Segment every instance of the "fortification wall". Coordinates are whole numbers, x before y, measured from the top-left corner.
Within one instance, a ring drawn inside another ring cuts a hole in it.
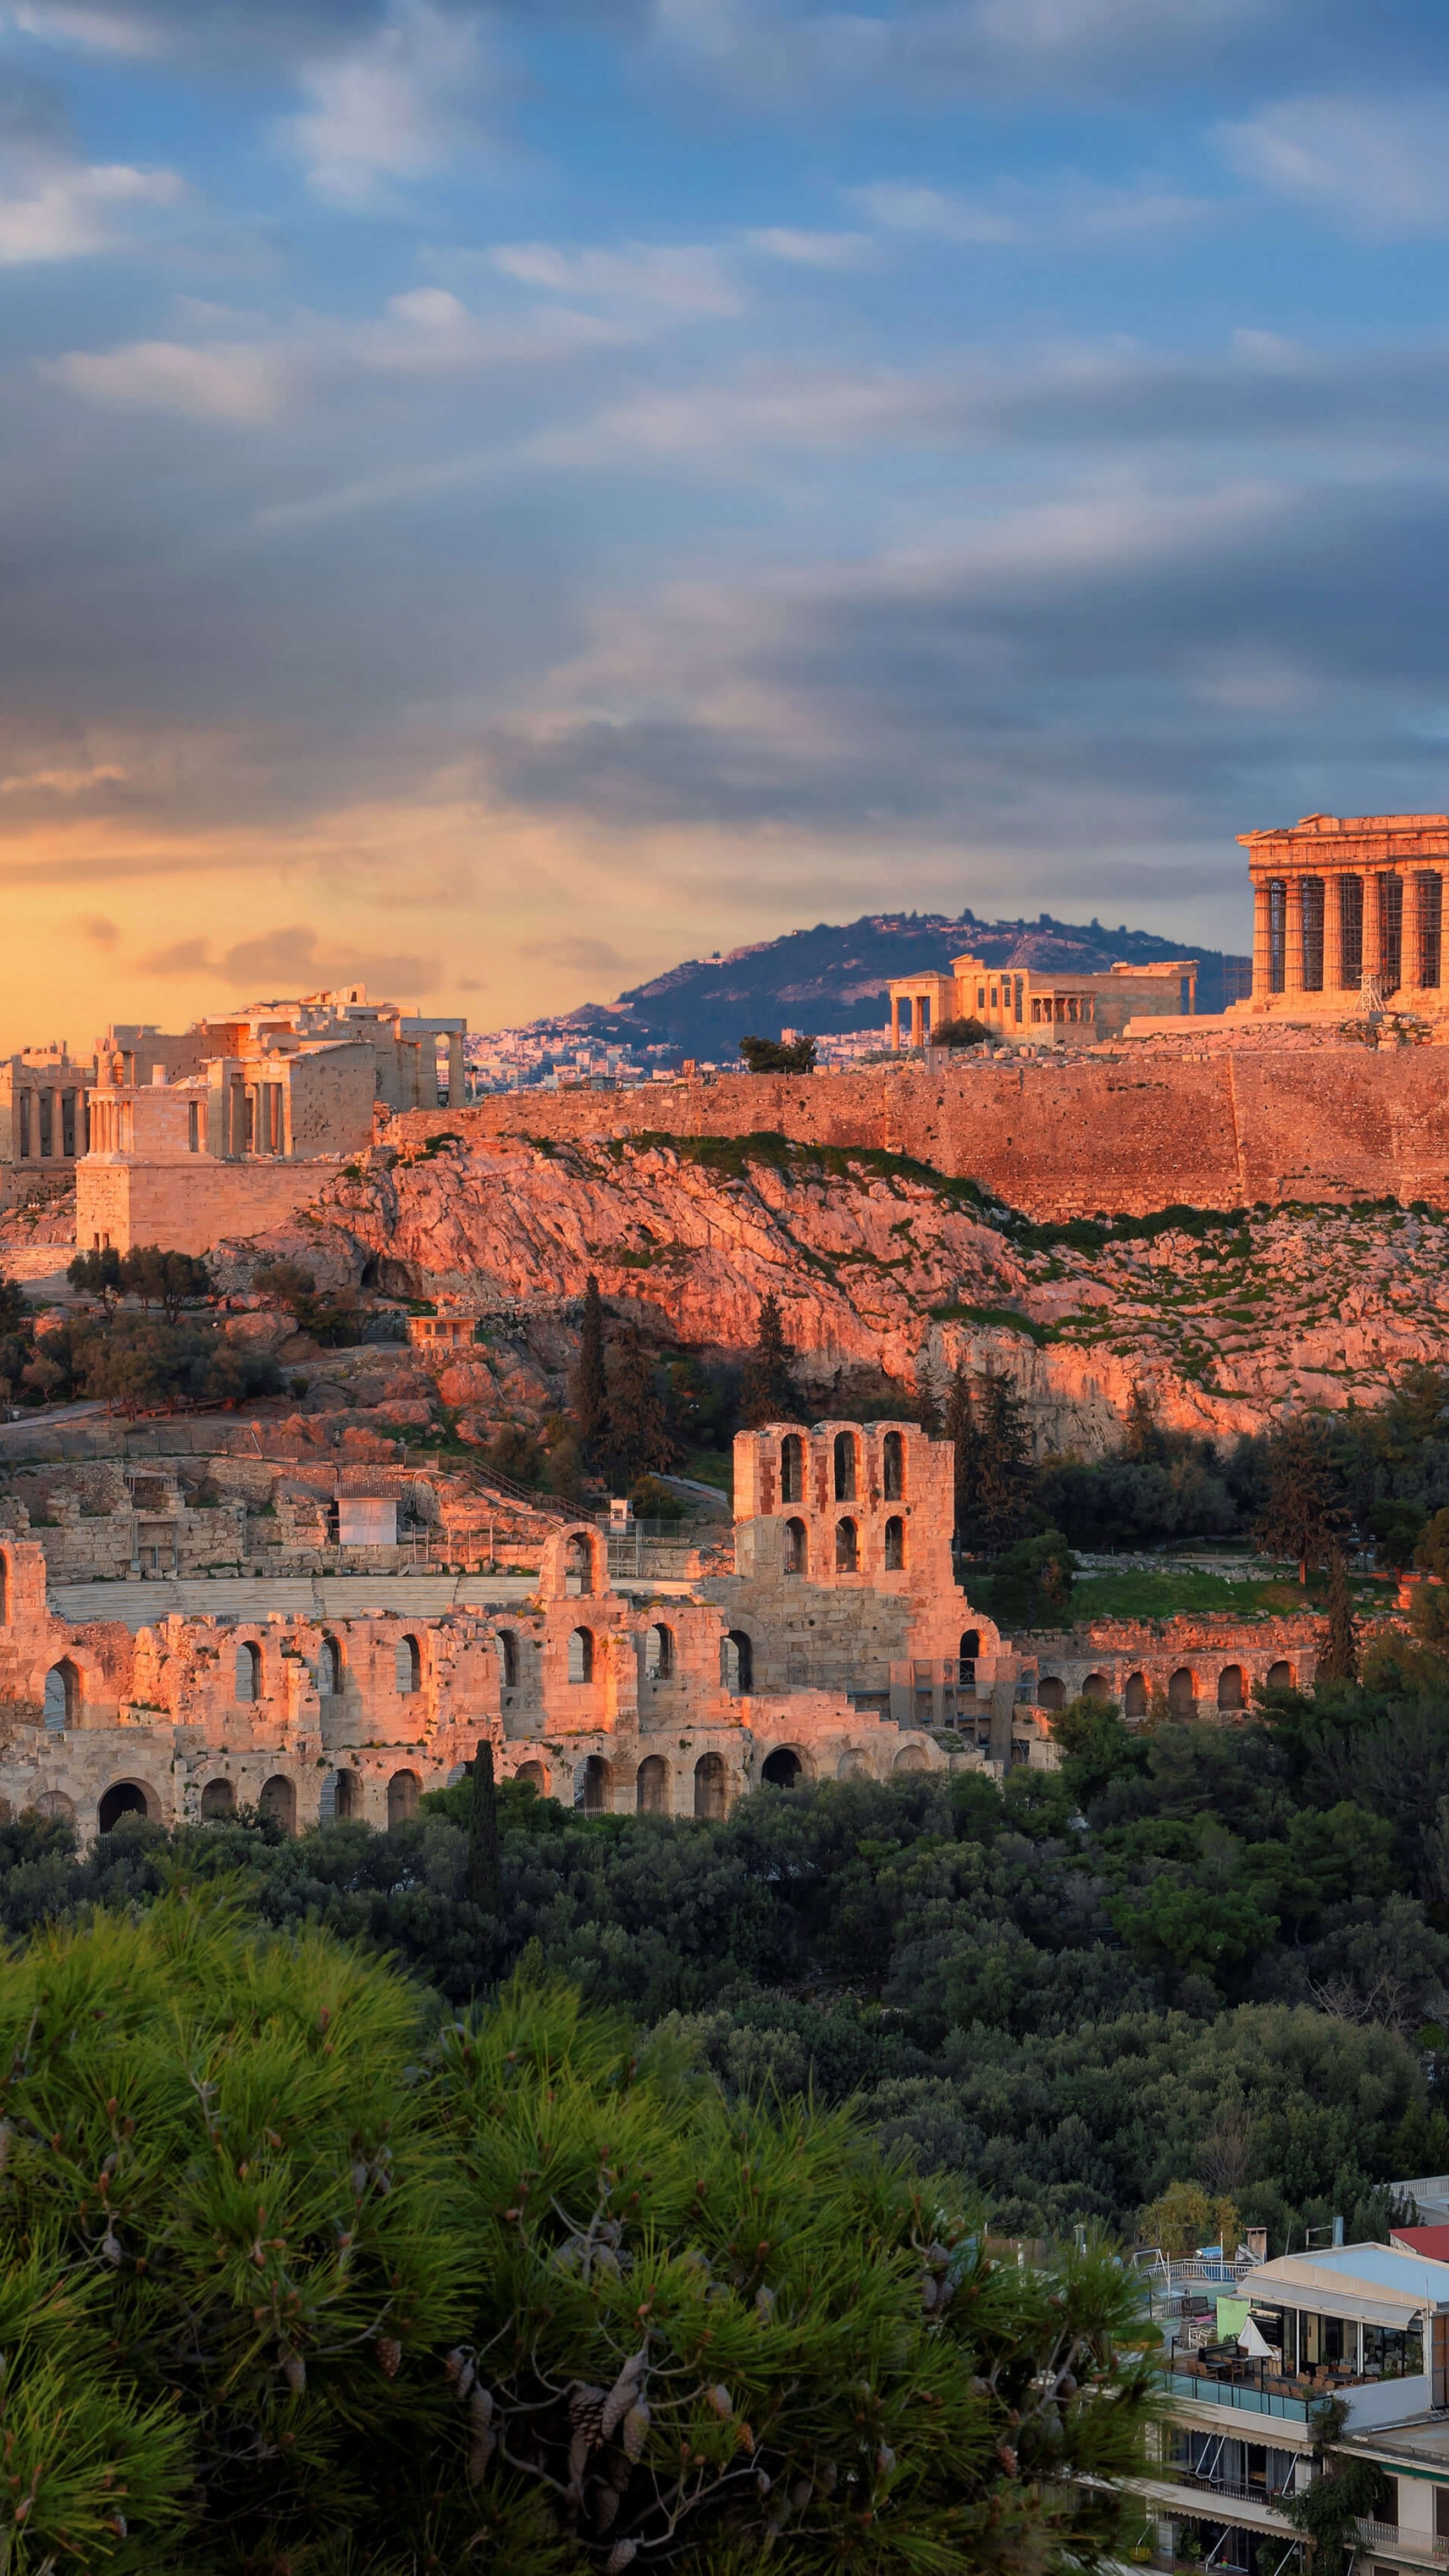
[[[457,1111],[408,1113],[390,1124],[387,1141],[405,1147],[440,1131],[480,1140],[520,1134],[547,1139],[654,1132],[721,1137],[776,1130],[797,1141],[883,1149],[915,1157],[953,1176],[969,1177],[1041,1220],[1103,1211],[1141,1214],[1173,1202],[1209,1207],[1385,1197],[1449,1206],[1449,1051],[1427,1048],[1374,1051],[1358,1046],[1197,1048],[1186,1044],[1049,1062],[946,1059],[921,1068],[885,1066],[798,1078],[734,1076],[622,1092],[501,1095]]]
[[[76,1166],[76,1239],[81,1249],[107,1243],[122,1252],[140,1244],[159,1243],[167,1248],[201,1255],[227,1234],[259,1232],[284,1224],[311,1201],[337,1167],[329,1162],[226,1162],[199,1156],[175,1163],[112,1162],[84,1159]]]

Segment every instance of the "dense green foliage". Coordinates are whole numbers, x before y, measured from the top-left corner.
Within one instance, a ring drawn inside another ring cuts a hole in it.
[[[268,1935],[224,1888],[36,1937],[13,1959],[0,1996],[3,2083],[0,2558],[10,2575],[160,2569],[182,2576],[412,2576],[464,2566],[536,2576],[586,2569],[744,2570],[773,2547],[797,2575],[931,2576],[957,2566],[1100,2568],[1120,2542],[1115,2482],[1139,2467],[1152,2390],[1131,2278],[1092,2248],[1028,2273],[993,2256],[965,2195],[882,2159],[847,2115],[729,2100],[674,2039],[640,2050],[628,2019],[584,2010],[569,1991],[517,1980],[494,2009],[440,2024],[423,1995],[311,1926]]]
[[[813,1037],[806,1036],[787,1042],[748,1034],[739,1040],[739,1055],[751,1074],[808,1074],[816,1070],[817,1044]]]

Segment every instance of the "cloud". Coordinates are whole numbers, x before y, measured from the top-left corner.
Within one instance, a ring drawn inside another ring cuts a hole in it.
[[[87,168],[62,166],[22,180],[16,192],[0,195],[0,265],[10,266],[67,260],[115,248],[127,239],[124,217],[129,212],[174,205],[186,194],[181,178],[169,171],[113,165]]]
[[[490,254],[498,271],[520,282],[540,289],[624,307],[647,306],[689,316],[728,316],[742,310],[739,290],[718,253],[707,246],[627,244],[620,250],[587,247],[568,249],[541,242],[498,245]]]
[[[338,944],[309,924],[285,925],[236,944],[217,955],[205,938],[191,937],[151,952],[137,960],[138,972],[159,977],[200,978],[293,995],[362,981],[378,996],[390,986],[409,997],[436,987],[442,978],[438,960],[411,954],[364,954]]]
[[[67,801],[91,796],[96,790],[126,784],[127,773],[124,767],[98,764],[80,767],[48,767],[0,776],[0,796],[44,800],[62,799]]]
[[[622,974],[633,961],[606,941],[585,936],[562,936],[545,940],[520,942],[519,954],[571,973],[609,975]]]
[[[343,329],[313,343],[318,355],[348,356],[369,369],[400,374],[448,374],[492,365],[554,361],[586,350],[619,345],[627,336],[614,321],[561,306],[538,307],[525,313],[480,318],[449,290],[426,286],[391,297],[381,321]]]
[[[323,202],[359,212],[384,201],[394,184],[419,182],[441,173],[460,147],[477,139],[476,114],[488,81],[480,21],[472,14],[456,15],[425,0],[394,0],[383,23],[352,49],[318,58],[303,69],[300,82],[309,105],[281,125],[284,146],[303,164],[310,191]]]
[[[1024,238],[1024,227],[1017,219],[953,194],[914,184],[879,183],[852,190],[853,199],[876,223],[889,230],[927,234],[957,243],[991,245],[1019,242]]]
[[[89,402],[103,407],[167,412],[197,422],[252,427],[272,422],[282,407],[286,384],[285,370],[275,352],[241,345],[196,347],[174,342],[145,341],[104,353],[74,352],[40,364],[40,373]]]
[[[80,916],[73,925],[78,934],[91,945],[107,951],[115,947],[121,935],[118,927],[109,917],[102,915]]]
[[[1377,99],[1359,94],[1307,96],[1282,101],[1245,122],[1221,126],[1218,141],[1240,173],[1354,230],[1382,238],[1449,231],[1449,93],[1441,92]]]
[[[829,271],[852,271],[872,266],[877,256],[876,249],[869,236],[856,232],[837,232],[802,230],[785,227],[769,227],[750,231],[745,237],[749,247],[763,255],[793,265]]]

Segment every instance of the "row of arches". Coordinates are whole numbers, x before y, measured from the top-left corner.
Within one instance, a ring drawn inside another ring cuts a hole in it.
[[[863,1488],[860,1440],[855,1432],[844,1429],[835,1435],[832,1446],[832,1492],[836,1502],[860,1500]],[[804,1436],[790,1432],[782,1438],[780,1456],[780,1493],[783,1504],[806,1501]],[[906,1457],[904,1439],[898,1430],[886,1431],[881,1442],[882,1495],[886,1501],[905,1499]]]
[[[853,1575],[861,1570],[861,1539],[859,1525],[853,1517],[845,1516],[836,1523],[834,1534],[834,1571]],[[788,1575],[809,1576],[809,1533],[804,1520],[793,1516],[784,1523],[783,1571]],[[903,1516],[893,1515],[886,1519],[883,1536],[885,1571],[903,1571],[906,1564],[906,1525]]]
[[[1219,1670],[1212,1702],[1221,1713],[1243,1712],[1249,1704],[1249,1682],[1243,1668],[1234,1662]],[[1169,1714],[1190,1716],[1203,1703],[1196,1673],[1189,1667],[1178,1667],[1168,1678],[1166,1695]],[[1146,1718],[1151,1708],[1151,1687],[1148,1677],[1140,1671],[1127,1676],[1120,1695],[1125,1718]],[[1066,1684],[1059,1676],[1043,1676],[1038,1684],[1037,1705],[1049,1711],[1066,1705]],[[1082,1682],[1078,1696],[1107,1700],[1118,1696],[1107,1675],[1093,1671]],[[1275,1661],[1264,1676],[1267,1688],[1293,1688],[1295,1676],[1290,1662]]]
[[[629,1786],[626,1772],[600,1755],[589,1755],[577,1771],[574,1787],[575,1804],[586,1814],[615,1813]],[[675,1814],[674,1791],[679,1768],[662,1755],[652,1753],[639,1763],[633,1779],[633,1803],[636,1813]],[[709,1750],[692,1765],[692,1813],[700,1820],[721,1820],[727,1812],[730,1776],[723,1756]],[[762,1762],[760,1776],[763,1784],[789,1791],[814,1773],[805,1756],[791,1746],[774,1748]],[[899,1772],[927,1769],[930,1757],[921,1744],[907,1744],[896,1754],[891,1768]],[[853,1747],[839,1757],[837,1777],[870,1776],[873,1765],[865,1753]],[[533,1787],[540,1796],[548,1794],[549,1778],[543,1762],[529,1759],[518,1766],[515,1776]]]
[[[338,1696],[343,1691],[346,1666],[341,1642],[331,1634],[322,1638],[318,1656],[317,1685],[320,1698]],[[418,1638],[407,1634],[396,1643],[394,1675],[396,1691],[401,1695],[416,1695],[422,1685],[422,1656]],[[236,1668],[236,1695],[239,1701],[255,1699],[259,1694],[261,1667],[260,1651],[256,1646],[245,1644],[238,1648]]]
[[[753,1641],[745,1631],[730,1631],[720,1642],[720,1686],[733,1695],[746,1695],[753,1690]],[[673,1630],[666,1623],[656,1623],[645,1633],[643,1657],[644,1678],[652,1683],[673,1679],[677,1671],[677,1647]],[[570,1684],[585,1685],[596,1680],[598,1669],[598,1642],[592,1629],[580,1627],[570,1633],[567,1650],[567,1677]]]

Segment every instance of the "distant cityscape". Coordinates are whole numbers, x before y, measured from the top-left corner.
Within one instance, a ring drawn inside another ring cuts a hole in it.
[[[628,1087],[672,1080],[684,1058],[684,1049],[671,1043],[626,1044],[581,1035],[578,1027],[567,1018],[547,1018],[499,1031],[469,1034],[463,1044],[468,1097],[525,1089],[560,1090],[588,1082]],[[886,1028],[825,1034],[815,1037],[818,1065],[833,1070],[864,1062],[890,1051],[890,1030]],[[738,1059],[697,1058],[699,1071],[739,1070]],[[801,1033],[789,1027],[779,1033],[785,1043],[792,1043]]]

